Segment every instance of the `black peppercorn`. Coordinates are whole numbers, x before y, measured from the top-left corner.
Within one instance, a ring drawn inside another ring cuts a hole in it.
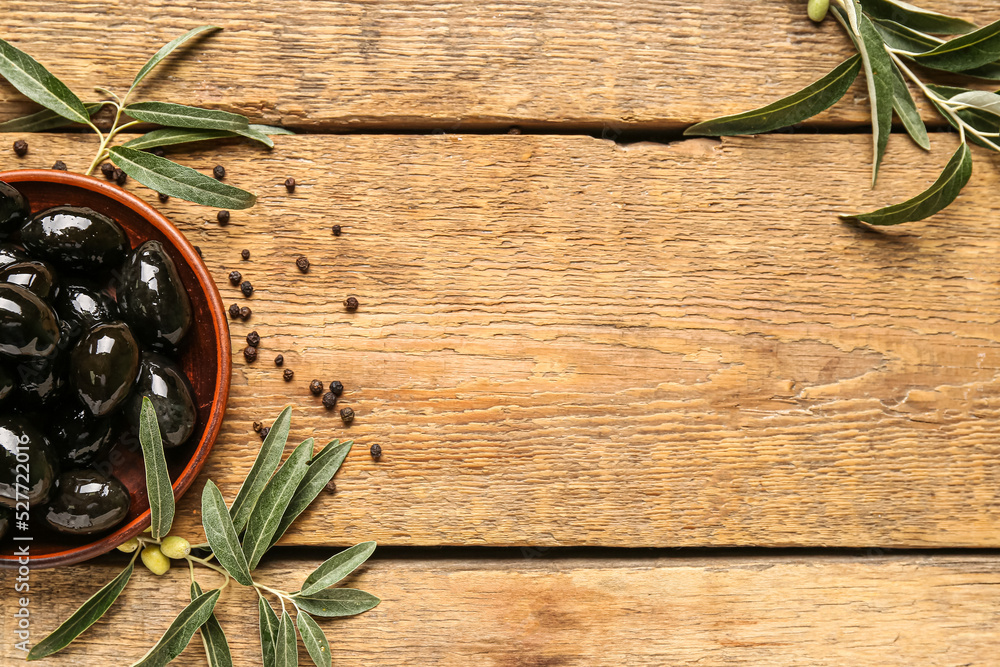
[[[244,349],[243,353],[246,360],[249,364],[257,360],[257,348],[253,346],[248,346]]]
[[[296,180],[292,177],[288,177],[285,181],[284,185],[289,193],[294,192],[296,185]]]
[[[242,275],[239,271],[233,270],[229,275],[229,280],[232,285],[235,286],[240,284],[242,280]]]
[[[106,162],[101,165],[101,171],[104,176],[109,180],[113,179],[114,175],[115,167],[110,162]]]
[[[158,198],[161,203],[165,203],[169,200],[169,196],[163,193],[158,193]]]
[[[250,256],[250,251],[247,249],[243,249],[241,252],[241,256],[243,260],[249,260]]]
[[[283,377],[286,382],[287,382],[291,381],[294,377],[294,372],[290,369],[285,369],[283,373]]]
[[[336,406],[337,402],[337,396],[330,392],[328,392],[323,395],[322,402],[324,407],[328,410],[332,410]]]
[[[251,308],[244,306],[240,308],[240,315],[241,319],[245,321],[245,320],[249,319],[252,314]]]
[[[332,480],[323,487],[325,491],[330,494],[334,494],[336,491],[336,483]]]
[[[225,177],[226,172],[223,166],[219,165],[216,165],[213,170],[213,175],[216,179],[221,180]]]
[[[343,384],[339,381],[332,381],[329,386],[329,391],[336,396],[342,395],[344,388]]]
[[[230,212],[227,210],[220,210],[217,214],[217,220],[219,224],[224,226],[228,224],[230,220]]]
[[[349,407],[345,407],[340,410],[340,416],[344,424],[347,425],[353,422],[355,415],[353,409]]]
[[[252,426],[254,431],[258,433],[262,430],[263,426],[261,422],[255,421],[254,421]]]
[[[234,303],[229,308],[229,314],[232,319],[237,319],[240,315],[240,307]]]
[[[284,361],[282,353],[275,356],[274,362],[276,366],[280,367],[282,366]]]
[[[199,257],[203,257],[203,254],[201,248],[198,246],[193,246],[196,252],[198,253]]]
[[[313,395],[320,396],[323,392],[323,384],[319,380],[313,379],[309,386],[310,391]]]
[[[164,157],[165,155],[165,150],[162,148],[155,148],[150,152],[154,155],[158,157]]]
[[[373,444],[370,448],[370,454],[373,459],[376,460],[380,459],[382,452],[382,448],[377,444]]]
[[[114,172],[115,182],[120,186],[124,186],[127,181],[127,174],[120,169],[116,168]]]
[[[53,170],[57,170],[68,171],[67,166],[62,160],[57,160],[52,167]]]
[[[259,433],[260,436],[262,441],[266,438],[270,430],[270,427],[263,427]]]
[[[28,145],[26,141],[18,139],[13,144],[13,149],[18,157],[22,157],[26,155],[28,151]]]
[[[259,347],[261,339],[257,331],[251,331],[246,337],[247,345],[254,347]]]
[[[249,297],[253,294],[254,290],[252,285],[249,281],[245,281],[240,284],[240,288],[245,297]]]
[[[359,306],[359,301],[354,297],[352,296],[345,299],[344,304],[345,308],[349,311],[355,311]]]
[[[301,256],[296,259],[296,265],[301,272],[304,273],[308,272],[310,265],[309,261],[305,256]]]
[[[340,236],[342,230],[341,225],[337,224],[336,224],[332,226],[332,231],[334,236]]]

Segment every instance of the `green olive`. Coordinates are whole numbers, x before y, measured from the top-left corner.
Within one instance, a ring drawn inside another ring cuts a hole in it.
[[[143,563],[153,574],[160,576],[169,571],[171,564],[169,559],[163,554],[158,546],[154,545],[144,548],[140,555]]]
[[[170,559],[180,559],[185,557],[190,554],[191,548],[189,541],[184,538],[177,536],[169,536],[162,540],[160,547],[161,552]]]
[[[828,0],[809,0],[807,7],[807,13],[810,19],[816,23],[823,21],[827,14],[828,13],[830,1]]]

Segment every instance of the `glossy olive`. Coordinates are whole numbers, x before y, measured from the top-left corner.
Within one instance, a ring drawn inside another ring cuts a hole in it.
[[[126,419],[133,429],[137,428],[143,397],[149,397],[154,408],[165,448],[175,447],[184,443],[193,433],[197,418],[197,413],[193,398],[193,393],[187,378],[179,366],[164,356],[153,353],[145,353],[142,358],[137,379],[124,409]]]
[[[110,414],[123,403],[137,374],[139,362],[139,347],[128,326],[120,322],[97,325],[83,336],[72,351],[70,362],[70,378],[80,400],[94,416],[104,416]]]
[[[4,238],[19,227],[30,216],[30,209],[28,201],[16,188],[0,180],[0,239]]]
[[[45,262],[34,260],[20,262],[14,263],[0,269],[0,282],[18,285],[37,295],[40,299],[48,299],[52,293],[56,282],[55,272],[52,266]]]
[[[77,468],[89,465],[101,458],[110,450],[115,441],[116,431],[114,417],[94,418],[88,408],[72,401],[67,405],[59,406],[46,422],[46,429],[51,443],[62,464],[67,468]]]
[[[26,502],[30,505],[40,504],[46,500],[58,472],[58,466],[56,456],[45,436],[26,420],[10,414],[0,415],[0,505],[15,507],[17,502]]]
[[[46,303],[34,294],[23,288],[12,284],[0,283],[0,355],[17,358],[23,358],[49,356],[55,352],[60,339],[60,332],[56,315]]]
[[[158,241],[147,241],[136,250],[123,267],[118,290],[118,304],[124,319],[143,343],[159,351],[172,350],[180,342],[192,323],[192,311],[190,301],[172,260]]]
[[[67,355],[58,353],[47,357],[28,360],[17,365],[16,370],[17,380],[19,384],[18,395],[18,402],[21,407],[27,409],[35,409],[51,404],[59,396],[66,383],[67,371]]]
[[[11,243],[0,243],[0,268],[7,266],[14,263],[25,261],[30,259],[26,252],[21,248]]]
[[[62,282],[53,301],[53,306],[60,320],[70,325],[70,335],[76,337],[98,324],[112,322],[120,319],[118,308],[113,298],[102,290],[98,284],[76,279]]]
[[[102,268],[111,269],[120,265],[129,247],[126,234],[119,225],[104,215],[85,207],[57,206],[38,213],[21,227],[21,242],[30,254],[51,261],[59,266],[75,270],[88,271]]]
[[[0,506],[0,542],[9,534],[10,530],[11,522],[13,518],[13,511],[7,507]]]
[[[56,497],[48,506],[45,513],[45,521],[52,529],[67,535],[87,536],[107,531],[122,521],[129,511],[129,491],[116,479],[107,477],[91,468],[66,472],[59,476],[56,486]]]
[[[0,404],[13,394],[16,384],[15,373],[11,370],[4,366],[0,365]]]

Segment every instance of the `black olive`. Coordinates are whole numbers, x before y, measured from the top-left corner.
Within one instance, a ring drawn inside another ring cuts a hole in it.
[[[29,260],[8,265],[0,270],[0,282],[18,285],[37,295],[40,299],[48,299],[52,293],[56,282],[55,272],[51,265],[45,262],[34,260]]]
[[[125,233],[119,225],[104,215],[85,207],[57,206],[38,213],[21,227],[21,242],[30,254],[47,259],[60,266],[75,270],[88,271],[103,268],[108,269],[117,268],[124,259],[129,247]]]
[[[16,368],[17,378],[19,382],[18,399],[20,406],[29,409],[35,409],[52,403],[53,399],[57,398],[66,383],[67,369],[67,355],[57,353],[51,356],[28,360],[20,364]]]
[[[86,466],[103,457],[111,448],[115,440],[116,431],[113,418],[94,418],[87,407],[77,404],[75,400],[59,407],[46,419],[46,430],[53,447],[61,462],[66,468],[76,468]]]
[[[15,374],[10,370],[0,364],[0,403],[1,403],[13,394],[16,385],[15,378]]]
[[[139,347],[127,325],[120,322],[97,325],[87,333],[73,349],[70,362],[70,377],[78,397],[94,416],[107,416],[123,403],[137,375],[139,363]]]
[[[140,364],[139,373],[123,412],[127,422],[133,430],[138,427],[143,396],[149,398],[156,414],[165,448],[177,447],[185,442],[193,433],[197,418],[197,413],[193,397],[193,393],[187,378],[181,368],[169,359],[161,355],[153,353],[144,353]]]
[[[98,324],[121,320],[117,305],[113,298],[102,290],[98,284],[75,279],[61,285],[53,301],[53,306],[60,320],[71,325],[76,336]]]
[[[127,260],[122,270],[118,292],[118,304],[123,318],[143,343],[159,351],[171,350],[178,344],[190,327],[192,320],[191,303],[172,260],[158,241],[147,241]]]
[[[30,259],[26,252],[21,248],[11,243],[2,243],[0,246],[0,268],[7,266],[14,263],[25,261]]]
[[[60,474],[56,487],[58,494],[45,511],[45,521],[50,527],[63,534],[85,536],[106,531],[118,524],[127,515],[129,507],[129,493],[117,479],[106,477],[93,469],[81,469]]]
[[[23,418],[10,415],[0,415],[0,504],[14,508],[17,501],[26,501],[31,506],[45,501],[56,478],[58,467],[55,455],[45,436]]]
[[[4,238],[23,224],[30,215],[30,208],[27,200],[16,188],[0,180],[0,239]]]
[[[8,535],[13,517],[13,513],[11,509],[0,506],[0,542]]]
[[[56,315],[48,305],[34,294],[23,288],[12,284],[0,283],[0,355],[18,358],[41,357],[50,355],[54,353],[60,340],[60,332]]]

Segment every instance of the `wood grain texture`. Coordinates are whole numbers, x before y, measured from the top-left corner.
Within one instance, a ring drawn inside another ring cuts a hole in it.
[[[206,38],[190,58],[172,59],[170,65],[140,90],[141,99],[163,99],[241,112],[256,121],[310,129],[351,131],[383,127],[436,128],[453,131],[502,125],[604,131],[611,137],[628,128],[675,129],[713,116],[746,110],[785,96],[815,80],[851,55],[849,41],[832,19],[817,27],[807,19],[803,0],[757,2],[660,0],[644,4],[597,0],[545,3],[505,0],[288,1],[206,0],[195,5],[168,1],[12,0],[4,3],[5,38],[36,57],[84,97],[95,84],[125,91],[139,65],[161,45],[194,26],[214,23],[225,30]],[[859,125],[870,122],[866,90],[860,81],[837,107],[815,119],[818,124]],[[923,6],[960,15],[984,24],[1000,18],[994,3],[983,0],[924,0]],[[33,108],[7,84],[0,84],[0,119],[27,113]],[[939,125],[945,124],[924,104],[923,115]]]
[[[952,149],[939,139],[933,165],[897,136],[877,192],[868,192],[867,136],[784,136],[616,148],[614,143],[584,137],[386,136],[279,137],[274,153],[246,146],[210,147],[179,159],[202,170],[224,163],[228,181],[259,193],[259,204],[220,228],[213,211],[173,200],[160,208],[201,248],[226,302],[250,303],[252,320],[231,324],[236,367],[225,426],[201,479],[177,510],[182,532],[198,540],[197,503],[207,473],[231,501],[260,446],[251,422],[272,420],[285,404],[295,404],[291,442],[351,437],[359,442],[339,476],[337,494],[320,498],[285,538],[296,545],[370,540],[396,545],[827,546],[1000,546],[1000,358],[996,163],[977,152],[975,174],[957,204],[932,220],[878,233],[841,224],[834,214],[899,199],[932,181]],[[82,135],[38,135],[23,166],[50,164],[58,156],[79,169],[94,146]],[[306,389],[312,378],[345,382],[343,401],[359,415],[349,430]],[[259,361],[247,366],[239,351],[252,328],[263,337]],[[257,290],[248,302],[225,279],[238,268]],[[271,360],[280,352],[296,379],[287,384]],[[348,294],[360,298],[361,309],[348,314],[340,303]],[[294,268],[300,253],[313,263],[308,275]],[[301,183],[293,196],[281,184],[289,174]],[[375,442],[385,451],[377,464],[366,453]],[[154,193],[130,183],[129,187],[155,204]]]
[[[550,559],[543,556],[535,559],[501,558],[482,560],[375,559],[345,584],[377,594],[383,601],[374,610],[355,618],[318,620],[331,641],[334,665],[482,665],[488,667],[523,665],[876,665],[993,665],[1000,646],[1000,561],[996,556],[886,557],[808,557]],[[127,664],[151,647],[187,601],[188,568],[180,566],[158,579],[140,566],[116,607],[63,653],[36,664],[53,666]],[[105,558],[99,564],[33,573],[31,581],[32,640],[38,641],[124,565]],[[260,664],[255,593],[233,584],[224,592],[217,608],[237,665]],[[284,552],[280,561],[264,567],[260,580],[272,585],[294,587],[321,561],[296,559]],[[177,664],[205,666],[201,642],[196,637]],[[7,640],[0,647],[5,664],[21,657]],[[6,638],[12,636],[12,614],[4,613],[0,625]],[[198,579],[205,588],[216,585],[216,576],[201,570]],[[300,643],[300,664],[311,664]]]

